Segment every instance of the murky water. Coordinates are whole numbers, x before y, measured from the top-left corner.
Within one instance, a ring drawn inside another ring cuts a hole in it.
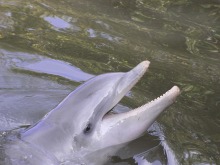
[[[108,72],[127,71],[140,62],[146,59],[151,61],[150,70],[126,98],[120,103],[125,106],[120,110],[136,107],[160,95],[174,85],[178,85],[182,89],[182,93],[175,104],[166,111],[148,131],[146,135],[130,144],[121,150],[116,157],[110,158],[108,164],[135,164],[135,160],[140,163],[167,164],[220,164],[220,0],[179,0],[175,1],[161,0],[110,0],[106,1],[96,0],[69,0],[63,1],[47,0],[24,1],[14,0],[0,0],[0,116],[1,131],[15,128],[21,125],[28,125],[35,122],[56,105],[70,92],[82,82],[95,75]],[[44,69],[48,63],[52,65]],[[69,73],[72,69],[75,73]],[[52,68],[61,68],[56,70]]]

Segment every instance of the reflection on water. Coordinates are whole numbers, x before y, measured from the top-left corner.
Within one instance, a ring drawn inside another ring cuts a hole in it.
[[[103,32],[99,33],[101,32],[96,32],[96,31],[92,29],[88,29],[87,32],[89,33],[89,37],[94,38],[98,37],[109,40],[110,41],[115,42],[119,42],[120,38],[118,37],[114,37],[106,33]]]
[[[76,82],[80,82],[85,81],[93,77],[93,75],[86,73],[80,70],[80,69],[73,66],[71,66],[66,63],[60,61],[48,59],[44,59],[44,60],[34,63],[22,66],[20,67],[25,70],[37,72],[41,73],[45,73],[60,76]],[[58,68],[60,69],[57,69]]]
[[[0,76],[8,76],[7,82],[0,80],[0,86],[1,92],[13,92],[7,97],[2,97],[3,102],[14,101],[22,110],[22,106],[31,106],[24,104],[19,104],[19,97],[13,91],[19,93],[16,88],[31,90],[38,89],[37,85],[46,88],[47,84],[53,84],[53,91],[63,95],[74,88],[70,82],[59,77],[42,74],[35,74],[29,70],[59,75],[62,70],[69,73],[68,69],[57,70],[55,74],[52,67],[62,67],[68,63],[90,74],[89,75],[115,71],[126,71],[141,61],[147,59],[151,61],[150,70],[129,96],[122,101],[123,105],[133,108],[158,96],[175,84],[182,88],[182,93],[176,104],[160,117],[159,122],[167,145],[172,151],[180,164],[220,164],[220,110],[220,71],[220,52],[220,0],[196,0],[192,1],[186,0],[171,1],[165,0],[111,0],[107,1],[95,0],[68,0],[64,2],[54,1],[44,1],[38,0],[34,1],[2,0],[0,4],[0,43],[5,51],[12,51],[19,56],[20,52],[32,52],[27,54],[23,53],[24,61],[30,59],[30,54],[41,54],[45,60],[49,58],[52,66],[45,69],[44,65],[48,65],[48,61],[43,61],[36,60],[26,71],[2,69],[10,63],[19,63],[18,58],[10,59],[11,55],[0,53],[1,62],[1,71]],[[51,96],[46,105],[40,109],[46,109],[51,102],[54,106],[61,98]],[[136,152],[128,159],[121,160],[117,159],[116,163],[127,162],[127,164],[134,164],[132,157],[139,152]],[[45,100],[46,93],[37,94],[38,99]],[[1,111],[4,107],[10,104],[0,102]],[[34,93],[29,93],[23,98],[34,97]],[[138,141],[142,144],[148,143],[145,138]],[[87,74],[83,78],[80,71],[79,81],[83,81]],[[158,129],[153,128],[154,132],[158,133]],[[33,111],[38,108],[33,107]]]
[[[73,24],[77,21],[75,20],[70,17],[64,16],[64,19],[68,20],[66,21],[56,16],[52,17],[50,16],[46,16],[42,18],[54,27],[52,28],[59,31],[60,30],[65,30],[72,29],[72,32],[77,31],[78,31],[80,30],[81,29]],[[72,24],[68,23],[71,22],[72,22]]]
[[[61,19],[61,18],[56,17],[52,17],[46,16],[48,17],[44,17],[44,21],[45,20],[55,27],[55,28],[66,29],[64,28],[69,28],[71,25],[67,22]]]

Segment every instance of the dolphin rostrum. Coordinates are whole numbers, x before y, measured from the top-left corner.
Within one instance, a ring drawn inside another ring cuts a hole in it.
[[[165,108],[172,104],[180,92],[179,88],[175,86],[158,98],[140,107],[130,111],[118,114],[114,114],[108,113],[125,95],[138,81],[145,73],[150,63],[149,61],[144,61],[128,72],[124,73],[123,72],[103,74],[92,78],[77,88],[71,93],[55,108],[47,114],[36,124],[25,130],[19,131],[18,135],[10,137],[9,141],[5,147],[5,153],[8,157],[7,161],[14,165],[28,164],[35,165],[44,164],[42,165],[67,164],[92,164],[92,162],[88,162],[84,160],[88,155],[100,150],[113,146],[124,144],[133,140],[141,136],[156,119]]]

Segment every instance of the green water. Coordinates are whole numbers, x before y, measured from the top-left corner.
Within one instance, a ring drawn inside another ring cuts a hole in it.
[[[164,0],[108,0],[104,1],[98,0],[68,0],[62,1],[50,0],[36,0],[32,1],[22,0],[0,0],[0,47],[2,51],[0,57],[6,61],[10,60],[5,51],[13,53],[15,57],[17,52],[22,53],[33,54],[70,63],[88,73],[97,75],[102,73],[120,71],[127,71],[143,60],[151,61],[150,70],[132,90],[132,97],[122,99],[122,104],[130,108],[136,107],[158,96],[175,85],[179,86],[182,92],[176,103],[156,121],[163,133],[166,141],[173,151],[177,161],[181,164],[220,164],[220,0],[178,0],[174,1]],[[1,78],[5,78],[4,73],[11,75],[10,79],[15,85],[6,84],[5,81],[0,81],[0,90],[4,92],[20,89],[27,91],[40,89],[39,84],[45,89],[50,83],[54,83],[53,91],[62,95],[55,98],[52,93],[46,105],[51,108],[49,104],[55,105],[70,91],[81,83],[73,82],[60,77],[15,70],[9,72],[1,67]],[[123,162],[129,164],[135,164],[131,157],[124,160],[116,158],[115,163]],[[18,85],[16,76],[23,77],[23,82]],[[137,143],[146,144],[146,138],[141,138]],[[30,84],[20,85],[34,77]],[[21,109],[23,105],[15,98]],[[0,109],[4,108],[0,100]],[[37,109],[38,102],[32,108]],[[152,127],[154,134],[158,131]],[[1,66],[6,66],[5,61]]]

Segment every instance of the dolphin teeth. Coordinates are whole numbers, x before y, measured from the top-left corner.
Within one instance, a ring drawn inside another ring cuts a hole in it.
[[[159,100],[163,98],[166,98],[164,97],[171,94],[169,93],[173,93],[175,95],[179,95],[180,91],[180,90],[177,86],[173,86],[172,88],[163,94],[158,97],[143,105],[139,107],[134,109],[135,110],[140,108],[141,109],[144,107],[146,107]],[[170,99],[173,100],[174,100],[174,99]],[[172,96],[170,97],[172,98]]]
[[[155,99],[150,102],[153,102],[167,95],[172,91],[179,93],[180,91],[178,87],[176,86],[173,87],[169,90]]]

